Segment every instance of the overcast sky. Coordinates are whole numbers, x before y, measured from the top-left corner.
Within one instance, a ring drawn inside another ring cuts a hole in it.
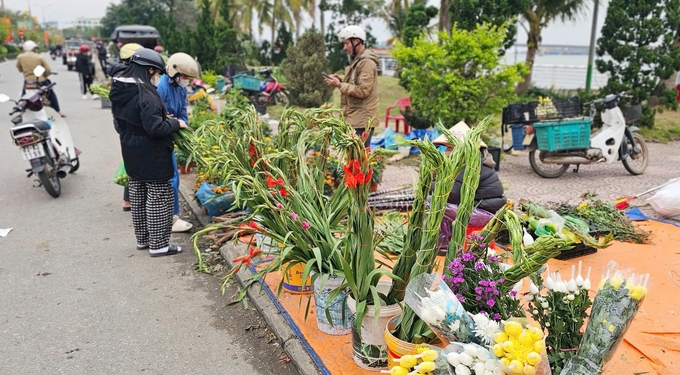
[[[18,10],[27,9],[30,3],[31,12],[41,21],[58,21],[61,28],[70,26],[77,17],[97,18],[104,17],[108,4],[112,2],[116,3],[120,0],[4,0],[5,9]],[[551,24],[543,31],[543,44],[588,45],[592,19],[592,5],[577,21],[567,24],[557,23]],[[383,21],[371,22],[374,31],[379,41],[383,41],[391,37]],[[607,0],[603,0],[601,4],[599,13],[598,30],[602,26],[606,12]],[[526,44],[526,35],[521,28],[517,39],[519,44]],[[438,6],[439,0],[428,0],[433,5]],[[270,32],[265,30],[263,34],[268,37]],[[309,25],[311,20],[307,19]]]

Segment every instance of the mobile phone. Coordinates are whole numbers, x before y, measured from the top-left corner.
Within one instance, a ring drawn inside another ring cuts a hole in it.
[[[328,78],[331,76],[325,72],[321,72],[321,73],[324,77]]]

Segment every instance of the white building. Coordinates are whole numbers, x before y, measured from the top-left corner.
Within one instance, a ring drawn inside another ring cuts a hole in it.
[[[73,27],[79,27],[87,29],[91,29],[100,26],[100,18],[92,18],[78,17],[73,23]]]

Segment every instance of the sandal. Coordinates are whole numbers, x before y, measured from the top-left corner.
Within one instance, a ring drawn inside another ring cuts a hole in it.
[[[122,209],[122,211],[129,212],[131,211],[131,206],[123,206]]]
[[[164,252],[156,253],[150,253],[151,258],[152,257],[158,257],[163,256],[174,255],[178,254],[182,252],[182,248],[180,246],[174,245],[169,245],[168,250]]]
[[[144,245],[137,244],[136,248],[138,249],[136,250],[145,250],[149,248],[149,245],[147,244],[142,244]]]

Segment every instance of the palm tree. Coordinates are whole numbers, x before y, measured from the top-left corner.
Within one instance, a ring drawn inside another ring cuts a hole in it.
[[[397,40],[401,40],[402,34],[407,12],[409,7],[414,0],[393,0],[391,4],[385,6],[381,15],[383,19],[387,24],[389,30],[392,36],[387,42],[390,44]]]
[[[524,82],[519,83],[516,90],[519,93],[527,93],[531,86],[532,72],[536,53],[543,29],[551,22],[557,19],[562,21],[573,20],[587,8],[586,0],[531,0],[528,7],[523,11],[521,15],[525,22],[520,23],[528,34],[526,63],[529,69],[529,73],[524,78]]]

